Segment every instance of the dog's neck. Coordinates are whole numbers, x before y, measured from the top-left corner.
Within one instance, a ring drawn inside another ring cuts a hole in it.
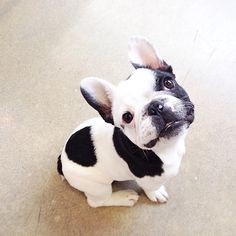
[[[162,167],[163,166],[163,162],[162,161],[153,151],[149,150],[142,149],[140,148],[128,139],[124,134],[121,129],[120,129],[116,127],[114,129],[113,138],[113,142],[116,150],[119,155],[128,165],[130,170],[134,175],[138,177],[149,176],[161,175],[164,171]]]

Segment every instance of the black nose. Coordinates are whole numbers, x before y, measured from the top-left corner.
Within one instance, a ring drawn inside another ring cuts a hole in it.
[[[157,114],[162,112],[164,108],[164,104],[162,102],[158,101],[154,101],[152,102],[151,102],[148,108],[148,114],[149,116],[153,116],[157,115]]]

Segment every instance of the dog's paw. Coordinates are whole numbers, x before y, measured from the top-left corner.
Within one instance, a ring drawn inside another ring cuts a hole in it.
[[[114,192],[112,195],[111,201],[112,201],[114,205],[125,206],[133,206],[137,201],[138,200],[139,196],[135,191],[131,190],[122,190],[120,191]]]
[[[87,199],[88,203],[91,207],[95,207],[110,206],[133,206],[137,201],[139,197],[139,196],[135,191],[131,190],[120,190],[122,191],[113,192],[109,198],[105,200],[97,199],[95,198],[91,199],[87,194]]]
[[[166,203],[167,202],[169,197],[168,198],[168,194],[164,186],[161,186],[158,190],[154,191],[148,192],[145,191],[146,194],[151,201],[162,203]]]

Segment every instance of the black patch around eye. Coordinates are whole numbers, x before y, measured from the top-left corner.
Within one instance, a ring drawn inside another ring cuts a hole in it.
[[[163,71],[158,69],[154,70],[155,74],[156,77],[163,78],[167,77],[173,79],[175,79],[175,74],[172,73],[172,68],[170,65],[171,70],[170,68],[168,71]]]
[[[171,73],[169,73],[165,71],[158,70],[154,70],[156,81],[154,89],[156,91],[161,91],[165,89],[165,88],[163,84],[164,80],[168,79],[173,81],[175,86],[170,90],[169,90],[173,96],[174,96],[182,100],[186,101],[190,101],[189,97],[187,93],[184,89],[184,88],[179,85],[175,79],[175,75]]]
[[[175,80],[175,75],[171,73],[164,71],[162,71],[158,69],[159,70],[154,70],[155,78],[156,78],[155,89],[154,87],[155,91],[160,91],[164,89],[163,85],[163,81],[168,79],[171,80]]]
[[[187,93],[181,86],[176,83],[176,84],[175,88],[173,92],[175,96],[176,97],[184,101],[190,101],[189,97]]]
[[[163,83],[163,84],[165,88],[170,90],[173,89],[174,89],[175,85],[174,81],[170,78],[164,78]]]

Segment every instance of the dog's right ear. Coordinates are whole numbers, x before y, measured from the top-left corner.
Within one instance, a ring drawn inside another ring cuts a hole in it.
[[[110,83],[104,80],[94,77],[89,77],[82,80],[80,85],[80,89],[82,94],[88,103],[90,105],[99,112],[99,113],[105,121],[109,123],[114,124],[113,120],[112,111],[112,104],[114,93],[115,87]]]
[[[152,70],[158,69],[172,73],[172,69],[160,56],[156,50],[148,40],[142,37],[136,36],[134,36],[130,38],[129,43],[129,59],[131,63],[134,67],[136,69],[141,68],[145,68],[154,69]]]

